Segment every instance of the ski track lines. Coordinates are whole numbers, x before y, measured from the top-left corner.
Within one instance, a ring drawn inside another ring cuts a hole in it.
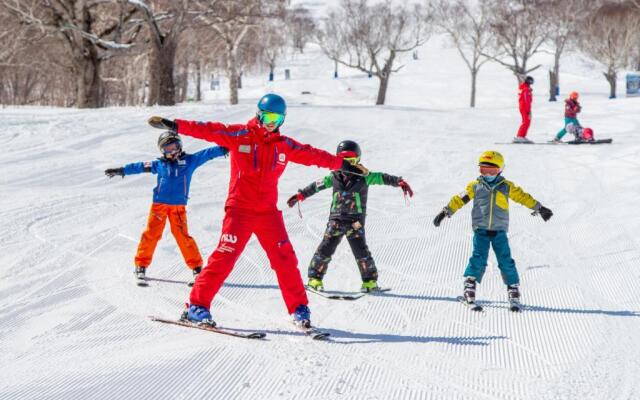
[[[508,147],[509,177],[555,211],[554,219],[546,223],[521,206],[512,204],[511,246],[522,280],[523,301],[528,308],[520,315],[508,312],[505,291],[493,254],[477,295],[486,312],[474,314],[456,301],[471,250],[470,205],[435,229],[431,221],[439,208],[474,176],[465,155],[474,162],[477,152],[448,134],[448,147],[460,145],[460,151],[436,153],[442,134],[415,142],[415,148],[430,154],[427,160],[408,156],[408,165],[418,169],[426,165],[429,173],[406,176],[418,193],[407,208],[397,188],[371,188],[366,236],[380,272],[380,283],[393,291],[351,302],[331,301],[309,294],[314,323],[332,333],[333,342],[312,342],[290,326],[275,276],[259,243],[253,238],[212,306],[214,317],[223,327],[268,331],[267,341],[254,342],[150,322],[146,317],[151,314],[177,318],[190,292],[185,283],[192,277],[167,229],[147,275],[156,279],[146,288],[137,288],[132,277],[132,257],[148,211],[152,181],[147,177],[97,181],[103,167],[141,156],[131,150],[116,155],[108,144],[127,136],[143,149],[149,140],[131,127],[117,127],[100,132],[92,121],[95,111],[36,119],[38,129],[50,129],[49,135],[36,135],[24,127],[25,138],[12,137],[11,168],[10,194],[2,200],[0,243],[2,268],[0,288],[0,351],[3,355],[1,399],[116,398],[199,398],[420,399],[634,399],[639,395],[635,382],[640,360],[636,338],[640,319],[638,261],[637,216],[611,208],[608,201],[633,206],[615,193],[622,183],[614,171],[634,161],[628,147],[609,147],[612,158],[601,159],[601,149],[531,148]],[[197,178],[207,186],[194,187],[190,227],[205,259],[215,247],[220,229],[222,201],[208,199],[226,193],[226,167],[213,161]],[[326,227],[330,197],[327,190],[302,203],[303,220],[295,208],[282,210],[303,276]],[[357,290],[361,280],[348,244],[343,240],[335,255],[325,282],[330,289]],[[320,177],[317,170],[291,165],[282,183],[280,205],[298,188]],[[553,176],[529,173],[527,165],[545,153]],[[404,163],[400,171],[374,151],[371,156],[384,172],[399,174],[408,172]],[[247,115],[249,106],[222,112],[229,121]],[[320,121],[325,111],[299,107],[298,111]],[[195,106],[189,117],[207,119],[211,111]],[[52,162],[48,168],[27,163],[32,157]],[[366,145],[384,149],[374,134]],[[330,148],[336,140],[329,138],[316,141]],[[305,140],[315,143],[314,132],[307,130]],[[445,176],[445,184],[434,178],[434,171]],[[76,140],[73,136],[84,130],[92,132]]]

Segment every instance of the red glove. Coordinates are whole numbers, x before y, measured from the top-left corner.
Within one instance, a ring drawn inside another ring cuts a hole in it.
[[[287,204],[290,208],[300,201],[302,201],[306,198],[305,197],[301,192],[299,192],[287,199]]]
[[[398,185],[403,191],[404,195],[409,195],[409,197],[412,197],[413,196],[413,192],[410,186],[406,181],[402,180],[401,179],[398,183]]]

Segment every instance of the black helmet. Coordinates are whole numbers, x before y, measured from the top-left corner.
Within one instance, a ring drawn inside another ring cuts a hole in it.
[[[350,140],[345,140],[341,142],[340,142],[337,148],[336,153],[338,155],[342,155],[340,154],[344,152],[348,152],[355,153],[359,159],[361,155],[361,150],[359,145],[355,142]]]
[[[182,143],[179,135],[172,131],[166,131],[159,135],[157,144],[160,152],[164,153],[164,147],[168,145],[173,143],[177,143],[179,151],[182,152]]]
[[[526,76],[525,80],[524,81],[529,85],[535,84],[534,83],[534,78],[531,76]]]

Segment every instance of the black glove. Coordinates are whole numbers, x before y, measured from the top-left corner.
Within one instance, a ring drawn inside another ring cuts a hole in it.
[[[222,147],[223,155],[226,157],[229,153],[229,149],[225,147]]]
[[[436,227],[440,226],[440,225],[444,218],[449,217],[449,212],[447,208],[443,208],[443,210],[434,218],[433,222]]]
[[[553,212],[549,209],[541,205],[538,211],[538,212],[542,218],[545,222],[549,220],[553,215]]]
[[[117,175],[118,175],[124,178],[125,174],[124,172],[124,168],[120,167],[121,168],[113,168],[107,169],[104,171],[106,176],[110,177],[108,178],[112,178]]]
[[[343,160],[340,170],[344,173],[359,175],[366,176],[370,173],[369,172],[367,168],[360,164],[352,164],[348,161],[347,160]]]
[[[177,125],[174,121],[157,116],[152,116],[148,121],[149,125],[155,128],[162,129],[167,129],[174,132],[177,132]]]
[[[300,191],[292,196],[287,200],[287,204],[290,208],[300,201],[303,201],[305,198],[304,193],[303,195]]]

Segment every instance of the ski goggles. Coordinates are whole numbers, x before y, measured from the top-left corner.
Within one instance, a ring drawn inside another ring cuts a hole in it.
[[[180,152],[181,151],[181,147],[179,143],[177,142],[172,142],[162,147],[163,154],[166,155],[172,155]]]
[[[263,125],[272,124],[272,123],[278,126],[279,126],[284,122],[285,116],[285,115],[277,113],[267,111],[263,111],[260,115],[260,120]]]
[[[480,173],[481,175],[486,176],[495,176],[499,174],[500,173],[500,169],[498,166],[486,164],[481,164],[479,165]]]
[[[337,154],[337,155],[352,164],[356,164],[360,161],[360,157],[355,152],[349,151],[343,151]]]

